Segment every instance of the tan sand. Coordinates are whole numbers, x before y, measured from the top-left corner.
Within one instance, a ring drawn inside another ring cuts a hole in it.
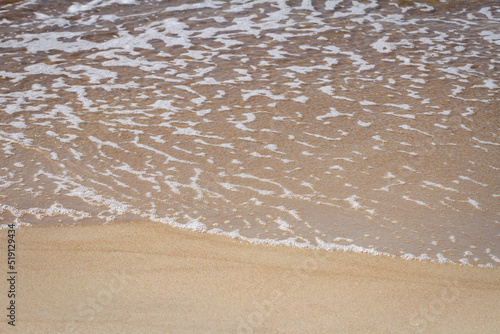
[[[31,227],[16,230],[18,269],[16,285],[16,328],[8,327],[6,315],[2,316],[0,332],[39,333],[414,333],[493,333],[500,328],[500,270],[428,263],[367,255],[253,245],[224,237],[178,230],[164,225],[148,223],[127,223],[99,226]],[[2,309],[6,312],[8,287],[4,280],[1,293]],[[5,229],[0,232],[2,245],[6,245],[7,233]]]

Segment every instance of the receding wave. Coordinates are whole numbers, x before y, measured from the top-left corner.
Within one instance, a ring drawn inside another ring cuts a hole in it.
[[[500,261],[499,102],[500,7],[496,1],[232,1],[176,2],[117,0],[88,2],[48,2],[20,1],[4,2],[0,14],[2,62],[0,66],[0,216],[3,224],[54,224],[99,223],[124,220],[149,220],[264,242],[309,247],[350,250],[492,267]]]

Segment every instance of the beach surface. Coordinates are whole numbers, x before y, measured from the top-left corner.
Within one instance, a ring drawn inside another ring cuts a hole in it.
[[[406,260],[373,255],[256,245],[222,236],[187,231],[156,223],[114,223],[103,225],[24,227],[16,230],[17,275],[16,280],[16,327],[9,326],[5,315],[0,325],[1,333],[350,333],[493,333],[500,328],[500,269],[484,268]],[[7,307],[7,282],[3,280],[1,297],[2,305]],[[0,237],[2,245],[7,245],[7,231],[3,230]]]
[[[498,1],[356,1],[352,0],[304,1],[146,1],[112,0],[79,2],[55,0],[43,5],[29,0],[7,2],[0,13],[0,213],[0,228],[8,224],[61,225],[146,221],[231,235],[253,242],[269,242],[321,249],[346,250],[494,268],[500,263],[500,104],[500,57],[500,7]]]

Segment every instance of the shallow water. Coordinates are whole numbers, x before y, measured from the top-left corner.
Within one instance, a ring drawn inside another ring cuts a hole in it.
[[[284,243],[301,246],[352,250],[481,265],[495,265],[500,261],[499,102],[500,7],[496,1],[182,1],[113,1],[69,2],[0,1],[0,106],[0,215],[3,223],[34,224],[102,223],[117,220],[149,220],[246,238],[256,242]]]

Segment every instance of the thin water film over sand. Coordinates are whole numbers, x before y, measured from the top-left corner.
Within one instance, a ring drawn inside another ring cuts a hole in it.
[[[1,1],[0,130],[0,212],[2,223],[39,224],[98,223],[123,220],[148,220],[241,237],[258,242],[286,243],[300,246],[351,250],[492,266],[499,262],[500,206],[499,114],[500,6],[497,1],[341,1],[98,1],[86,2],[32,1]]]

